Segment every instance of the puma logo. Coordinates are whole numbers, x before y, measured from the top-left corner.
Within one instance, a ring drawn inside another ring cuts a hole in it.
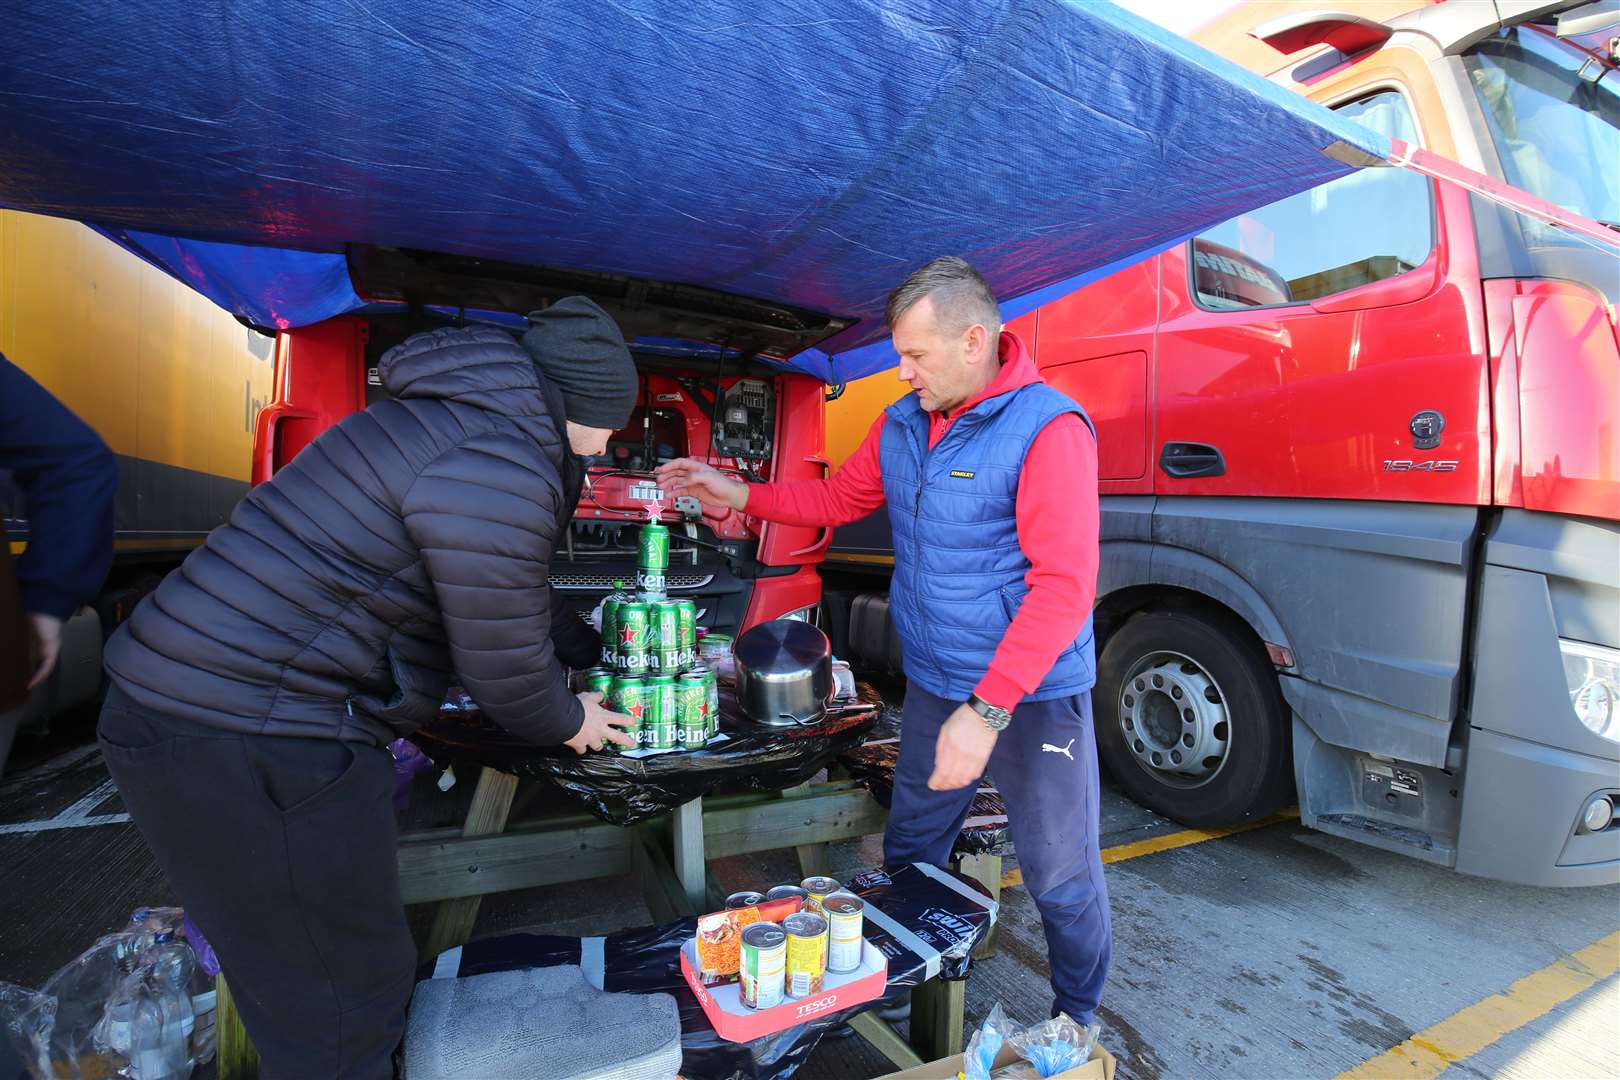
[[[1072,746],[1075,740],[1071,738],[1068,743],[1061,747],[1055,745],[1050,743],[1043,743],[1041,749],[1044,752],[1049,752],[1062,754],[1067,757],[1072,761],[1074,760],[1071,751]]]

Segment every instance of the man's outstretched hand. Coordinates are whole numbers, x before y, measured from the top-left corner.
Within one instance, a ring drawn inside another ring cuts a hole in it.
[[[682,458],[661,465],[656,472],[658,486],[675,495],[691,495],[707,505],[727,507],[741,512],[748,501],[748,485],[744,482],[727,476],[718,469],[692,458]]]

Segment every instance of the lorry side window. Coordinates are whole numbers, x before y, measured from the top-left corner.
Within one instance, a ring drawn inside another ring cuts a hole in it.
[[[1222,223],[1193,240],[1191,263],[1195,298],[1201,306],[1220,311],[1307,302],[1401,274],[1423,264],[1433,247],[1433,220],[1430,183],[1423,176],[1402,168],[1367,168]],[[1377,131],[1418,145],[1416,129],[1406,102],[1397,91],[1387,89],[1339,107],[1338,111]]]

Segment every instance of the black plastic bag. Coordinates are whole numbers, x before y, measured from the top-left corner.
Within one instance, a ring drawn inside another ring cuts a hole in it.
[[[703,749],[632,758],[598,751],[580,755],[566,748],[541,748],[528,743],[483,720],[477,708],[462,695],[453,694],[437,722],[412,736],[437,761],[468,760],[523,777],[545,779],[565,790],[604,821],[624,826],[659,817],[686,803],[717,790],[780,791],[804,783],[844,751],[861,744],[884,709],[880,697],[863,685],[860,702],[837,708],[821,724],[803,728],[765,728],[742,716],[731,686],[720,685],[721,730],[728,738]]]

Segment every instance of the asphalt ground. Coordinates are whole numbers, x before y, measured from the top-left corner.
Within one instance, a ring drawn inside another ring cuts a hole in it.
[[[1287,815],[1239,831],[1187,831],[1104,789],[1101,830],[1113,914],[1114,958],[1101,1014],[1104,1041],[1128,1080],[1192,1077],[1620,1077],[1620,888],[1534,889],[1471,878],[1304,829]],[[139,906],[173,899],[127,818],[81,720],[61,723],[48,741],[24,738],[0,791],[0,979],[34,986]],[[1050,1002],[1044,944],[1034,906],[1008,860],[997,954],[975,965],[966,996],[970,1029],[998,1002],[1015,1021],[1044,1019]],[[482,936],[522,929],[589,935],[650,922],[633,881],[610,878],[486,897],[475,934]],[[859,1080],[888,1072],[887,1063],[858,1037],[823,1041],[799,1076],[809,1080]],[[715,871],[724,886],[738,888],[796,877],[795,857],[787,851],[717,861]],[[414,825],[456,821],[473,785],[460,783],[448,796],[420,787]],[[878,861],[877,838],[834,846],[833,869],[845,877]],[[521,792],[514,815],[544,807],[546,792]]]

